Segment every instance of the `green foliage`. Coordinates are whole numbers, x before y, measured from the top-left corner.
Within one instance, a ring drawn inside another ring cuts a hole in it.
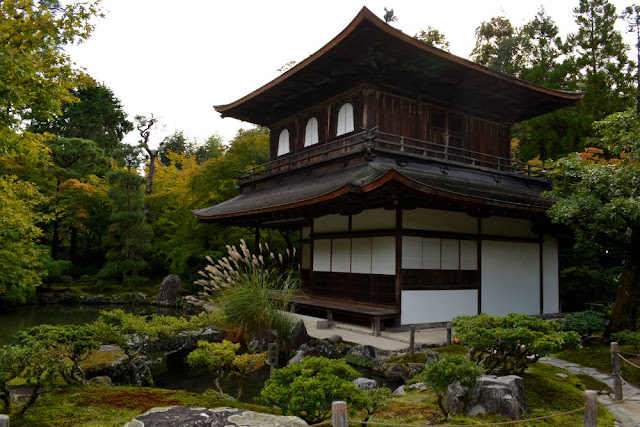
[[[122,310],[101,311],[101,316],[91,326],[95,329],[97,337],[104,343],[114,343],[124,350],[130,360],[140,355],[149,355],[160,342],[188,337],[195,341],[207,328],[217,328],[223,319],[220,313],[201,314],[188,319],[181,317],[153,315],[149,317],[126,313]],[[185,340],[185,347],[190,341]]]
[[[38,213],[36,206],[43,201],[43,197],[31,183],[19,180],[14,176],[0,175],[0,272],[0,304],[16,304],[23,303],[32,296],[41,278],[41,267],[44,261],[45,249],[37,245],[42,233],[36,224],[44,218]]]
[[[611,342],[617,342],[620,344],[626,344],[633,345],[637,353],[638,349],[638,345],[640,345],[640,331],[625,330],[611,334]]]
[[[14,344],[28,346],[36,343],[40,344],[44,347],[57,350],[62,356],[68,358],[71,364],[67,367],[60,373],[69,384],[76,382],[86,385],[87,381],[84,372],[79,364],[88,357],[90,353],[100,347],[100,342],[97,338],[95,329],[90,326],[66,325],[50,325],[44,324],[38,326],[32,327],[18,333],[15,338]]]
[[[446,39],[445,35],[438,30],[428,25],[426,29],[421,29],[418,33],[414,35],[414,38],[422,42],[427,44],[438,48],[448,52],[450,48],[450,43]]]
[[[363,408],[366,413],[366,415],[363,421],[368,421],[372,415],[378,412],[387,410],[391,405],[391,399],[393,395],[391,390],[385,387],[377,388],[364,390]]]
[[[276,330],[281,341],[285,341],[294,327],[294,320],[286,314],[292,296],[299,289],[299,279],[293,270],[287,265],[289,259],[269,251],[269,247],[265,246],[266,251],[263,256],[261,244],[257,255],[251,254],[245,242],[241,241],[239,250],[234,246],[227,246],[228,256],[221,259],[216,263],[208,256],[209,264],[200,274],[205,278],[195,282],[203,286],[203,293],[212,297],[225,315],[228,323],[237,329],[246,337],[253,333],[265,330]]]
[[[481,367],[467,357],[460,355],[453,355],[443,354],[441,357],[426,365],[425,370],[415,377],[411,382],[422,382],[426,385],[434,390],[438,395],[438,403],[441,409],[446,413],[443,404],[443,397],[446,393],[449,386],[457,382],[464,387],[470,388],[474,387],[478,378],[482,375],[482,371]]]
[[[364,407],[364,393],[355,387],[352,381],[359,377],[359,373],[342,360],[338,359],[329,359],[322,357],[308,357],[299,362],[275,371],[274,375],[267,381],[261,393],[261,397],[266,405],[275,405],[282,409],[283,413],[299,416],[310,423],[316,423],[326,419],[330,416],[331,405],[334,400],[346,401],[352,409],[360,409]]]
[[[83,360],[94,350],[101,345],[96,338],[94,329],[88,326],[66,325],[62,326],[40,325],[20,332],[16,336],[13,344],[0,347],[0,399],[4,404],[4,411],[12,412],[12,404],[8,385],[9,381],[20,378],[33,386],[31,394],[18,413],[19,417],[32,406],[41,395],[59,386],[61,377],[69,383],[78,383],[87,384],[84,372],[78,364]]]
[[[64,49],[66,45],[86,40],[93,29],[91,19],[99,14],[97,1],[62,5],[55,1],[6,0],[0,3],[0,33],[2,37],[0,50],[0,128],[18,125],[25,119],[36,118],[48,118],[60,112],[61,103],[74,100],[70,90],[75,87],[81,76],[73,67],[73,63]]]
[[[239,377],[237,401],[241,398],[244,379],[248,374],[256,371],[264,366],[266,362],[266,353],[248,354],[236,355],[240,345],[224,340],[220,343],[213,343],[202,341],[198,341],[198,348],[190,353],[186,359],[190,367],[207,371],[215,376],[214,383],[216,389],[221,397],[225,396],[218,380],[220,380],[232,375]]]
[[[569,267],[560,272],[560,296],[563,303],[563,307],[567,308],[570,306],[574,309],[578,309],[583,308],[585,303],[591,303],[612,304],[615,298],[617,283],[622,267],[618,266],[609,268],[605,268],[599,265],[597,258],[591,263],[585,260],[588,265],[583,264]],[[582,264],[583,260],[577,260]]]
[[[343,360],[350,365],[355,366],[367,368],[371,368],[372,366],[372,361],[366,357],[349,353],[344,356]]]
[[[637,166],[637,161],[640,157],[639,135],[640,125],[634,111],[629,110],[623,113],[617,113],[594,125],[599,139],[592,141],[603,148],[589,148],[583,153],[570,155],[558,161],[550,174],[554,186],[550,194],[558,200],[548,213],[552,221],[572,227],[579,245],[595,247],[603,251],[618,250],[627,257],[618,282],[618,290],[611,321],[612,331],[635,328],[638,317],[638,307],[640,303],[640,288],[637,284],[640,277],[640,226],[640,178],[640,170]]]
[[[144,257],[150,249],[150,240],[152,236],[152,229],[145,221],[143,208],[144,202],[144,195],[142,187],[144,179],[131,170],[115,170],[108,174],[109,181],[112,186],[108,191],[108,195],[113,202],[113,211],[110,217],[110,223],[107,241],[107,262],[100,272],[99,278],[119,278],[124,286],[132,285],[135,290],[136,281],[131,282],[131,278],[136,276],[146,268],[147,264]]]
[[[574,332],[560,332],[558,323],[523,314],[516,314],[512,313],[502,317],[497,317],[484,314],[473,316],[464,316],[455,318],[452,323],[456,336],[460,339],[460,343],[470,349],[469,353],[470,359],[482,366],[487,374],[505,375],[514,374],[522,374],[528,365],[535,362],[541,357],[557,351],[566,346],[578,346],[580,342],[579,336]]]
[[[48,120],[34,120],[29,127],[29,131],[41,133],[47,132],[58,137],[90,140],[94,142],[109,155],[118,147],[124,135],[133,129],[133,125],[127,119],[120,102],[109,88],[92,81],[83,87],[72,90],[70,94],[76,98],[78,102],[66,102],[61,105],[61,113]]]
[[[566,331],[573,331],[579,334],[583,338],[591,335],[595,332],[604,332],[607,323],[602,313],[590,310],[579,312],[566,314],[560,323],[561,325],[561,330]]]

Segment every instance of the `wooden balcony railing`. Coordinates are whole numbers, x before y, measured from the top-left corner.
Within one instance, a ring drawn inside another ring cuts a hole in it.
[[[437,159],[447,163],[457,164],[533,177],[544,177],[548,169],[537,165],[460,148],[449,145],[410,138],[397,135],[379,132],[374,129],[361,131],[326,143],[322,143],[306,148],[299,152],[279,157],[273,161],[242,171],[239,177],[241,182],[251,181],[272,174],[295,169],[312,164],[322,162],[340,156],[351,155],[358,152],[388,154],[397,158],[428,159]]]

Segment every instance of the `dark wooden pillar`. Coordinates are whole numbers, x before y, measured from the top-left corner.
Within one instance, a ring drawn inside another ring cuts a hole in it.
[[[481,250],[482,242],[482,218],[478,215],[477,222],[477,231],[478,235],[477,246],[477,259],[478,281],[478,291],[477,314],[482,314],[482,272],[481,268],[482,262],[482,248]]]
[[[395,305],[396,309],[401,310],[402,284],[402,210],[400,207],[396,207],[396,237],[395,241],[396,249],[396,257],[395,280]],[[399,327],[401,312],[396,320],[397,327],[398,325]]]
[[[259,250],[260,236],[260,228],[259,223],[256,223],[254,234],[254,253],[256,253],[257,254]]]

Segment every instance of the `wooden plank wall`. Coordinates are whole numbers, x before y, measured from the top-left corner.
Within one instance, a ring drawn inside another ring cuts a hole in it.
[[[394,306],[395,302],[394,291],[394,286],[395,276],[391,275],[364,274],[348,273],[324,272],[314,271],[313,275],[312,294],[316,296],[340,298],[347,299],[360,302]]]
[[[482,119],[460,111],[439,107],[429,103],[400,97],[368,88],[361,88],[343,94],[287,120],[271,127],[271,143],[270,152],[272,161],[276,156],[279,133],[286,128],[290,133],[290,154],[304,149],[304,139],[306,124],[311,117],[317,117],[319,124],[319,138],[320,144],[336,137],[338,111],[345,102],[350,102],[354,108],[355,131],[359,131],[364,127],[371,128],[378,126],[379,131],[415,139],[441,142],[439,136],[431,132],[430,116],[433,111],[441,111],[447,114],[459,114],[463,116],[464,129],[463,141],[452,144],[458,147],[505,158],[510,158],[510,130],[508,125]]]

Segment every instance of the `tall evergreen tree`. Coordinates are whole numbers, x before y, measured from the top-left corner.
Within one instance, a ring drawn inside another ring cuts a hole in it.
[[[125,134],[133,130],[133,124],[128,120],[120,102],[111,90],[92,81],[90,84],[82,88],[74,89],[71,93],[80,101],[64,103],[61,107],[62,113],[50,119],[38,120],[33,120],[30,127],[31,131],[40,133],[49,132],[59,137],[88,139],[93,141],[110,156],[118,147]]]
[[[146,268],[147,264],[145,257],[150,249],[150,243],[152,235],[152,228],[145,222],[144,203],[144,187],[145,179],[139,175],[136,170],[140,163],[140,148],[127,145],[123,147],[122,157],[125,163],[123,168],[109,172],[107,176],[112,187],[108,190],[108,195],[112,201],[113,206],[108,233],[106,240],[107,252],[106,256],[107,262],[100,272],[99,277],[103,280],[107,278],[119,278],[123,285],[133,285],[134,289],[137,283],[135,277]]]

